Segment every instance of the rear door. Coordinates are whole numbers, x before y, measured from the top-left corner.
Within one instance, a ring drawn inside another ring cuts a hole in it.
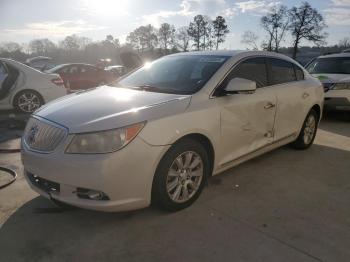
[[[237,65],[224,81],[219,88],[224,88],[230,80],[237,77],[254,81],[258,84],[255,93],[247,93],[228,95],[217,98],[220,107],[221,129],[221,145],[223,157],[219,164],[224,165],[238,158],[261,148],[273,142],[273,135],[275,112],[276,96],[273,90],[268,87],[266,60],[264,57],[257,57],[253,58],[249,58],[241,62]]]
[[[277,58],[268,58],[268,67],[270,88],[273,89],[277,97],[277,106],[275,123],[274,134],[275,141],[277,141],[286,138],[299,132],[299,130],[303,122],[309,108],[310,92],[309,88],[307,87],[303,72],[301,68],[293,63]]]

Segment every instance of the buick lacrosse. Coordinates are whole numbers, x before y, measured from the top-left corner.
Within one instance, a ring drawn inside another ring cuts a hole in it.
[[[154,203],[165,209],[173,211],[188,207],[198,198],[208,178],[251,158],[286,144],[298,149],[307,149],[313,142],[322,113],[324,95],[322,85],[292,59],[279,54],[255,51],[218,51],[181,53],[163,57],[127,75],[111,86],[104,86],[75,93],[49,103],[35,112],[28,122],[22,140],[22,160],[27,181],[34,190],[47,198],[84,208],[106,211],[121,211],[142,208]]]

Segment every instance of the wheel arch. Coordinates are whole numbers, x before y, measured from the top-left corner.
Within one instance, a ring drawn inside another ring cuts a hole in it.
[[[314,105],[313,105],[309,111],[314,110],[315,110],[315,113],[316,111],[318,117],[318,121],[320,121],[322,116],[322,111],[320,105],[316,104]]]
[[[213,171],[215,160],[215,153],[214,149],[213,144],[209,138],[205,135],[200,133],[191,133],[183,136],[176,140],[173,144],[174,145],[184,139],[191,139],[196,141],[203,145],[206,150],[208,153],[210,168],[210,174],[211,176]]]

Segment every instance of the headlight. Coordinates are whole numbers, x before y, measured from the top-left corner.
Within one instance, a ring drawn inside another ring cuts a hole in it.
[[[332,90],[346,90],[346,89],[350,90],[350,83],[337,83],[333,85]]]
[[[104,153],[108,153],[116,151],[122,148],[134,139],[141,130],[144,127],[145,123],[139,123],[133,125],[117,129],[102,131],[91,133],[76,134],[67,148],[65,153],[69,153],[73,154],[76,153],[83,154]]]

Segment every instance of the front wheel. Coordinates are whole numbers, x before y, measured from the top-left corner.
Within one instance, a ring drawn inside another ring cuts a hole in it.
[[[37,109],[41,107],[44,103],[44,101],[41,95],[37,92],[33,90],[25,90],[20,92],[15,96],[13,104],[16,110],[23,113],[32,113]]]
[[[303,124],[303,126],[300,133],[298,137],[291,145],[293,148],[303,150],[309,148],[312,144],[315,138],[317,130],[318,124],[318,115],[315,110],[311,109],[306,118]]]
[[[190,139],[183,139],[171,147],[160,162],[155,175],[152,190],[152,202],[169,211],[175,211],[183,209],[189,206],[199,197],[204,185],[210,169],[208,155],[204,147],[197,141]]]

